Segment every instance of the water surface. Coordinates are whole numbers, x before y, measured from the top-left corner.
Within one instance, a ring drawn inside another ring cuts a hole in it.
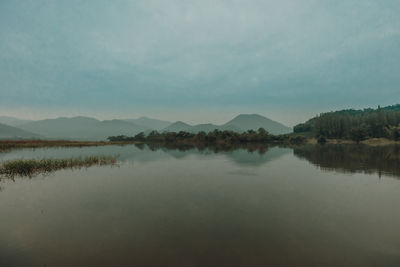
[[[375,148],[358,146],[317,146],[290,148],[266,148],[250,152],[245,149],[212,151],[206,150],[150,149],[146,147],[116,146],[112,147],[31,149],[17,150],[0,154],[0,161],[17,158],[65,157],[95,155],[119,155],[119,167],[104,166],[78,170],[62,170],[49,175],[30,178],[3,179],[0,183],[0,266],[400,266],[400,213],[397,206],[400,202],[399,153],[396,147]]]

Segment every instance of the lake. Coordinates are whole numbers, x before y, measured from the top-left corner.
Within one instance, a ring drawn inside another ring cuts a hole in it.
[[[0,180],[0,266],[256,266],[400,266],[400,148],[396,146],[376,147],[348,145],[301,146],[292,148],[276,147],[225,149],[168,148],[129,145],[80,148],[52,148],[15,150],[0,154],[0,161],[18,158],[61,158],[92,155],[118,155],[118,166],[98,166],[76,170],[63,170],[30,178],[18,177]]]

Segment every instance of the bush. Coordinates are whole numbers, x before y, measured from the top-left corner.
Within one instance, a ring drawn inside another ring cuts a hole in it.
[[[320,144],[325,144],[327,140],[326,140],[325,136],[322,136],[322,135],[318,137],[317,142]]]
[[[301,136],[293,136],[289,138],[289,142],[293,144],[300,144],[305,143],[307,139],[305,137]]]

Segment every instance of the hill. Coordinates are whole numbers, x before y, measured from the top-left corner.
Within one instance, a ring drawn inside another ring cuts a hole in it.
[[[233,127],[243,130],[241,131],[253,130],[257,130],[262,127],[270,133],[275,135],[280,134],[284,134],[291,133],[292,129],[278,122],[272,120],[266,117],[256,114],[241,114],[236,117],[222,126],[227,127]]]
[[[353,139],[357,136],[362,139],[367,137],[378,138],[384,137],[396,140],[400,138],[400,130],[399,126],[400,122],[400,104],[396,105],[390,106],[375,109],[369,108],[361,110],[349,109],[342,110],[323,113],[306,121],[306,122],[299,124],[294,127],[294,132],[302,134],[307,133],[311,134],[317,137],[322,136],[328,138],[349,139]]]
[[[19,139],[36,139],[40,138],[40,135],[30,132],[11,126],[1,123],[0,124],[0,139],[6,139],[10,140]]]

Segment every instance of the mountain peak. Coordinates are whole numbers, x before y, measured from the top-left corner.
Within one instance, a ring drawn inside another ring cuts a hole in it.
[[[244,131],[250,130],[258,130],[259,128],[263,128],[269,132],[273,134],[284,134],[292,132],[292,129],[280,123],[258,114],[240,114],[230,121],[225,124],[224,127],[230,126],[234,126]]]
[[[165,132],[173,132],[186,131],[190,131],[190,130],[192,126],[188,124],[181,121],[176,121],[167,127],[162,130]]]
[[[175,122],[171,125],[181,125],[190,126],[190,125],[182,121],[177,121]]]

